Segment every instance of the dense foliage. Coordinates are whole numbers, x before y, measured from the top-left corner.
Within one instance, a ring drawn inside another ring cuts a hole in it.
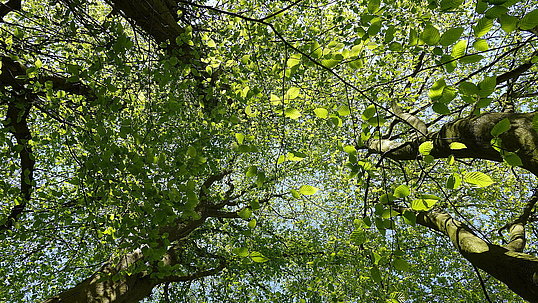
[[[509,302],[538,301],[538,260],[534,208],[538,195],[534,190],[538,171],[538,117],[534,116],[538,94],[538,10],[534,1],[506,0],[382,0],[359,1],[337,0],[229,0],[194,1],[172,0],[10,0],[0,5],[0,115],[4,124],[0,131],[0,277],[0,302],[281,302]]]

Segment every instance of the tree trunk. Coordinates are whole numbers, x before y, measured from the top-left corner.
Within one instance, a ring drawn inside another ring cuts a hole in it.
[[[529,302],[538,302],[538,258],[534,256],[523,253],[512,251],[500,246],[489,243],[476,236],[471,229],[461,222],[457,221],[447,214],[431,211],[420,213],[417,217],[417,223],[442,233],[449,237],[462,256],[466,258],[472,264],[488,273],[500,281],[504,283],[513,291]]]

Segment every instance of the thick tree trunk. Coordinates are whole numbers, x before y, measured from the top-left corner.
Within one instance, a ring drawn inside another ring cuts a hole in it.
[[[538,258],[534,256],[523,253],[512,251],[500,246],[489,243],[476,236],[471,229],[461,222],[457,221],[447,214],[431,211],[420,213],[417,217],[417,223],[442,233],[449,237],[462,256],[464,257],[474,265],[483,270],[504,283],[513,291],[526,300],[533,302],[538,302]]]
[[[43,303],[72,303],[95,302],[109,303],[113,302],[118,303],[122,303],[137,302],[150,295],[153,288],[159,282],[151,279],[149,275],[141,273],[133,275],[121,275],[117,280],[112,278],[113,275],[128,268],[141,260],[143,256],[140,249],[130,254],[124,256],[119,264],[112,266],[108,265],[102,268],[101,270],[72,288],[44,301]]]
[[[490,132],[494,125],[503,119],[508,118],[510,122],[510,130],[500,135],[502,142],[502,148],[506,151],[515,152],[522,160],[522,167],[538,176],[538,134],[533,128],[533,122],[534,113],[487,113],[482,115],[460,119],[444,125],[439,131],[412,141],[401,143],[389,140],[369,140],[366,145],[369,150],[395,160],[416,160],[420,156],[418,148],[421,143],[429,140],[433,142],[434,146],[430,154],[436,158],[443,158],[452,155],[458,158],[464,158],[483,159],[497,161],[502,161],[502,155],[490,145],[493,137]],[[464,143],[468,148],[457,150],[451,150],[449,144],[453,142]]]

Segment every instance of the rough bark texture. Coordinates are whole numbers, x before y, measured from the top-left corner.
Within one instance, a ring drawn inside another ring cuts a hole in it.
[[[474,234],[472,230],[464,224],[454,219],[448,214],[431,211],[422,213],[417,216],[417,223],[440,232],[449,237],[462,256],[478,267],[504,283],[512,290],[523,298],[531,302],[538,302],[538,258],[530,255],[510,250],[501,246],[490,244]]]
[[[389,140],[371,140],[367,142],[367,146],[371,152],[382,154],[386,157],[396,160],[416,160],[420,156],[418,148],[420,144],[429,140],[435,144],[430,154],[436,158],[443,158],[452,155],[458,158],[469,158],[502,161],[501,154],[490,145],[493,138],[490,132],[494,125],[503,119],[508,118],[511,126],[508,131],[500,135],[502,142],[502,148],[506,151],[515,152],[521,159],[523,163],[522,167],[538,176],[538,133],[534,130],[532,120],[535,113],[487,113],[482,115],[460,119],[444,125],[439,131],[409,142],[400,143]],[[460,142],[465,144],[467,148],[453,151],[450,147],[451,142]]]

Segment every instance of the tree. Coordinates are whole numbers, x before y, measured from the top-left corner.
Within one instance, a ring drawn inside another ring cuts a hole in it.
[[[0,273],[8,278],[0,287],[1,301],[85,302],[258,301],[298,302],[319,301],[422,302],[426,300],[474,302],[512,300],[538,301],[535,213],[538,191],[535,186],[538,170],[538,122],[534,102],[537,96],[538,12],[533,3],[515,0],[461,1],[268,1],[98,0],[24,1],[10,0],[0,5],[1,27],[0,115],[4,117],[0,140],[1,164]]]

